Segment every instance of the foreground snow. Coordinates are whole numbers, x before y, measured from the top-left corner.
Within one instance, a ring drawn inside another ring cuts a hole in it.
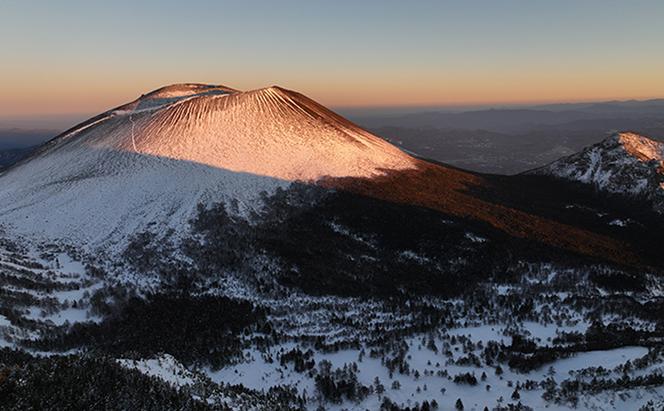
[[[549,369],[523,374],[507,370],[498,377],[493,368],[449,366],[440,364],[444,359],[438,354],[420,345],[419,336],[408,340],[411,375],[395,373],[392,376],[380,359],[360,355],[360,350],[346,350],[333,353],[316,352],[314,358],[316,362],[329,361],[334,369],[354,364],[358,365],[358,381],[365,386],[374,387],[377,380],[385,389],[379,395],[376,391],[363,401],[332,404],[316,399],[316,387],[313,379],[305,373],[298,373],[290,367],[281,367],[278,362],[267,362],[259,351],[247,350],[242,363],[218,371],[204,370],[191,372],[167,354],[155,359],[141,360],[119,360],[122,365],[162,379],[177,387],[190,387],[206,376],[216,383],[240,385],[263,392],[269,388],[286,385],[294,387],[309,400],[309,409],[317,409],[321,404],[328,410],[352,410],[379,409],[384,397],[405,406],[435,401],[442,410],[454,409],[456,401],[461,398],[466,410],[480,410],[501,405],[521,403],[537,410],[569,410],[578,409],[635,411],[651,400],[664,401],[664,387],[631,390],[620,392],[606,392],[595,395],[582,395],[577,404],[555,404],[542,399],[543,389],[520,389],[518,401],[512,398],[518,383],[522,386],[529,380],[537,381],[550,377],[561,380],[592,367],[601,366],[611,370],[647,355],[648,349],[641,347],[628,347],[612,350],[588,352],[554,362]],[[486,372],[486,379],[475,386],[454,383],[450,377],[436,375],[442,369],[451,375],[469,372],[476,375],[479,381],[482,373]],[[273,350],[286,352],[295,348],[295,344],[286,344]],[[477,332],[487,331],[490,327],[480,327]]]

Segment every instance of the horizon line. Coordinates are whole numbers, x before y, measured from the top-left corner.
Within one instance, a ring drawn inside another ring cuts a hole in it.
[[[543,106],[560,106],[584,104],[641,103],[664,101],[664,96],[641,98],[585,99],[575,100],[547,100],[524,102],[450,103],[430,104],[396,104],[374,105],[324,105],[332,110],[342,112],[343,116],[365,115],[379,115],[412,114],[421,111],[454,111],[459,112],[493,110],[528,109],[536,109]],[[41,130],[53,130],[61,128],[61,125],[36,125],[30,128],[23,125],[2,124],[14,121],[24,122],[33,121],[40,123],[51,121],[58,122],[81,121],[112,109],[101,111],[21,114],[16,114],[4,116],[0,114],[0,128],[4,129]]]
[[[442,109],[443,110],[468,110],[503,109],[519,107],[526,108],[531,107],[565,105],[621,103],[637,102],[642,103],[660,101],[664,101],[664,96],[654,96],[656,97],[638,98],[589,99],[569,100],[543,100],[533,101],[511,102],[506,101],[502,102],[445,103],[419,104],[388,104],[354,105],[342,104],[325,106],[333,110],[370,110],[374,109],[379,110],[411,110],[415,109],[430,110]],[[17,120],[23,120],[41,117],[45,119],[54,118],[88,116],[99,114],[112,109],[112,107],[104,111],[92,111],[84,112],[80,111],[62,112],[51,112],[15,114],[4,115],[0,114],[0,121]]]

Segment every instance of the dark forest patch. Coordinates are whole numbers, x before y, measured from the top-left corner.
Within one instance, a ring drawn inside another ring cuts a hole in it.
[[[145,299],[132,297],[99,324],[89,323],[77,323],[68,330],[56,335],[32,343],[35,347],[46,350],[66,350],[78,347],[82,347],[120,357],[143,358],[163,353],[169,353],[186,365],[197,363],[206,363],[214,367],[220,367],[239,354],[242,347],[241,337],[244,332],[264,326],[265,313],[248,302],[224,297],[213,296],[153,295]]]
[[[105,357],[56,356],[43,358],[33,357],[21,352],[4,349],[0,351],[0,396],[3,410],[92,410],[154,410],[177,409],[197,410],[226,409],[221,407],[212,407],[201,401],[193,399],[190,393],[174,388],[164,381],[121,366],[115,360]]]
[[[197,265],[195,272],[204,276],[226,271],[244,271],[252,278],[251,271],[262,271],[247,264],[253,255],[263,254],[277,260],[282,268],[274,274],[280,285],[298,288],[312,295],[326,295],[385,297],[403,295],[421,295],[452,296],[461,294],[477,282],[499,277],[504,281],[517,280],[519,275],[508,268],[518,261],[546,262],[551,261],[580,266],[595,264],[597,260],[581,256],[534,241],[511,236],[481,221],[451,216],[428,208],[385,201],[344,191],[337,191],[302,185],[296,185],[265,198],[265,206],[252,225],[230,214],[222,203],[210,208],[201,207],[193,225],[197,236],[186,244],[187,253]]]

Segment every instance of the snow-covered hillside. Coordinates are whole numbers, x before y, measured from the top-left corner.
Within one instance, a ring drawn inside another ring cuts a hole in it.
[[[0,178],[0,223],[17,233],[50,241],[66,239],[77,245],[100,246],[123,245],[128,235],[141,231],[171,228],[180,233],[200,203],[207,204],[232,199],[238,202],[240,214],[254,208],[262,192],[271,192],[294,181],[314,181],[326,177],[371,177],[387,170],[413,168],[413,158],[300,94],[276,86],[242,93],[226,87],[194,84],[182,84],[165,87],[87,121],[49,142],[33,156],[7,171]]]
[[[588,147],[582,151],[554,162],[542,168],[532,171],[533,174],[544,174],[594,185],[597,189],[617,194],[624,194],[651,200],[656,211],[664,213],[664,144],[634,133],[624,132],[617,133],[597,144]]]

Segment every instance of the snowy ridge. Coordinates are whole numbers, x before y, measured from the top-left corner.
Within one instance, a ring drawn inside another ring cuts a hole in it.
[[[208,204],[232,199],[238,202],[240,214],[258,206],[257,201],[263,192],[271,192],[294,181],[314,182],[324,177],[370,177],[391,170],[413,168],[416,160],[304,96],[277,86],[243,93],[227,87],[195,84],[180,84],[158,89],[134,101],[102,114],[50,141],[31,157],[0,175],[0,223],[17,234],[50,241],[65,240],[94,247],[122,249],[128,236],[135,232],[173,229],[181,233],[200,203]]]
[[[664,213],[664,143],[659,142],[631,132],[617,133],[597,144],[588,147],[580,152],[556,161],[544,167],[531,171],[532,174],[548,175],[594,185],[597,189],[613,193],[639,197],[651,200],[656,211]]]

